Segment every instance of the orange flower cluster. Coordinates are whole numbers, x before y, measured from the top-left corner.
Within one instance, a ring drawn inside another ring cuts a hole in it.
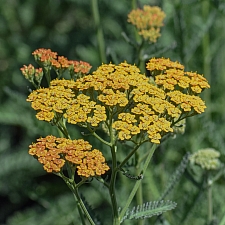
[[[29,95],[28,101],[32,102],[32,106],[37,112],[37,118],[41,120],[50,121],[59,113],[66,119],[68,123],[77,124],[84,127],[97,127],[102,121],[109,128],[111,125],[117,133],[120,140],[129,140],[141,133],[143,138],[147,138],[154,143],[159,143],[162,136],[169,132],[173,132],[173,125],[188,116],[198,113],[202,113],[206,107],[204,103],[195,91],[199,88],[202,90],[209,87],[207,81],[201,76],[195,73],[184,72],[181,64],[163,58],[161,59],[151,59],[147,65],[147,69],[156,75],[154,76],[156,85],[149,82],[149,78],[139,72],[138,68],[125,62],[118,65],[110,64],[103,64],[91,75],[87,75],[74,81],[72,80],[52,80],[49,88],[40,89],[35,91]]]
[[[44,169],[48,172],[59,172],[67,161],[71,163],[76,166],[78,175],[85,177],[99,176],[105,173],[109,168],[105,162],[105,158],[99,150],[95,149],[91,150],[92,146],[88,142],[81,139],[76,140],[72,140],[64,138],[57,138],[53,136],[49,136],[37,139],[37,142],[29,146],[30,150],[29,149],[29,154],[35,156],[41,164],[43,164]]]
[[[45,66],[51,66],[55,69],[57,70],[62,69],[67,69],[67,68],[71,70],[72,69],[74,73],[79,73],[86,74],[90,72],[91,66],[89,63],[81,61],[77,61],[69,60],[65,57],[63,56],[57,56],[58,54],[57,52],[53,52],[49,49],[40,48],[42,49],[40,49],[35,50],[32,54],[34,55],[35,59],[35,60],[39,62]]]
[[[56,59],[58,54],[56,53],[58,52],[53,52],[49,49],[47,49],[41,48],[36,50],[31,54],[35,56],[34,57],[36,61],[41,63],[45,66],[49,66],[51,65],[51,61],[54,59]]]
[[[74,71],[75,73],[88,74],[92,66],[88,63],[83,61],[70,61],[70,64],[73,65]]]
[[[145,5],[143,8],[143,10],[141,9],[132,10],[128,15],[128,22],[133,23],[131,24],[135,25],[138,30],[140,35],[144,37],[144,39],[148,40],[152,42],[156,42],[157,38],[160,37],[160,29],[163,25],[163,20],[165,17],[165,13],[158,7],[153,7]]]
[[[40,88],[42,79],[43,77],[43,70],[44,69],[45,74],[49,85],[51,80],[50,73],[51,69],[53,68],[57,74],[57,78],[61,78],[64,72],[67,71],[70,75],[71,79],[77,80],[76,79],[88,74],[92,66],[88,63],[87,62],[79,61],[68,60],[66,57],[62,56],[58,56],[58,52],[53,52],[49,49],[47,49],[41,48],[36,50],[31,54],[33,54],[35,59],[38,63],[40,65],[44,68],[41,68],[35,69],[33,65],[31,65],[31,64],[27,66],[25,65],[20,69],[25,78],[31,82],[35,87],[36,88]]]

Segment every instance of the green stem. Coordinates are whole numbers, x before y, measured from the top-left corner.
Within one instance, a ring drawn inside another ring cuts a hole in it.
[[[77,201],[78,211],[79,212],[81,219],[83,225],[87,224],[85,222],[84,215],[86,216],[91,225],[95,225],[95,223],[92,219],[83,202],[79,194],[78,189],[78,185],[80,186],[86,181],[84,180],[83,179],[77,186],[75,182],[75,181],[70,179],[66,177],[61,173],[60,175],[63,179],[72,192],[74,196],[76,203]]]
[[[74,196],[77,201],[78,207],[83,211],[91,225],[95,225],[95,223],[92,219],[83,202],[79,195],[78,190],[74,184],[73,182],[73,192]]]
[[[145,61],[143,55],[143,51],[144,41],[145,40],[141,39],[141,43],[139,44],[137,52],[138,58],[137,66],[143,74],[144,72],[145,74]]]
[[[78,207],[78,212],[80,216],[82,224],[82,225],[86,225],[85,221],[81,207]],[[77,201],[76,197],[73,192],[73,195],[75,199],[75,201]],[[78,205],[78,204],[77,203],[77,205]]]
[[[56,125],[57,125],[57,127],[59,131],[60,136],[62,137],[66,137],[67,139],[71,139],[71,138],[66,127],[66,120],[65,120],[61,118],[60,120],[59,118],[59,120]]]
[[[132,0],[132,4],[131,2],[132,6],[132,9],[136,9],[137,7],[137,0]]]
[[[50,74],[50,70],[48,67],[47,70],[44,66],[44,71],[46,72],[44,72],[48,85],[49,86],[50,86],[51,78]]]
[[[143,203],[143,182],[142,182],[139,187],[136,194],[136,201],[137,205],[142,205]],[[142,172],[142,167],[144,160],[145,159],[146,159],[149,153],[147,151],[147,154],[145,154],[145,158],[139,158],[138,156],[138,162],[136,168],[137,174],[136,174],[137,176],[141,174]],[[149,142],[148,142],[144,145],[142,145],[140,150],[144,150],[144,148],[146,148],[150,147],[151,143]],[[138,220],[138,225],[144,225],[145,223],[145,219],[141,219],[143,220]]]
[[[137,205],[142,205],[143,203],[143,190],[142,183],[141,183],[137,191],[136,198]],[[140,220],[138,221],[138,225],[144,225],[145,221],[145,219]],[[137,171],[138,171],[138,175],[140,175],[141,172],[139,168]]]
[[[92,0],[92,10],[95,26],[97,30],[97,37],[98,45],[99,49],[100,59],[102,63],[106,63],[105,46],[105,44],[103,32],[102,28],[100,24],[100,18],[98,6],[98,0]]]
[[[109,187],[109,192],[111,200],[112,205],[113,217],[113,225],[119,225],[120,223],[119,218],[118,207],[116,197],[115,186],[116,176],[118,171],[117,168],[116,150],[116,145],[113,144],[112,148],[111,146],[112,162],[112,173],[110,182]]]
[[[101,138],[98,134],[94,132],[91,128],[87,127],[87,128],[91,133],[91,134],[99,140],[106,145],[110,147],[112,146],[112,144],[108,142]]]
[[[122,168],[134,154],[140,146],[140,145],[144,143],[143,141],[141,144],[137,144],[134,149],[130,152],[124,160],[119,164],[118,169],[118,170],[122,169]]]
[[[135,184],[132,191],[131,192],[125,205],[120,214],[120,218],[123,218],[134,197],[142,181],[143,180],[137,180]],[[154,153],[156,148],[159,145],[155,144],[154,144],[150,150],[146,160],[143,166],[143,167],[142,171],[143,177],[145,173],[147,168]]]
[[[203,61],[203,71],[204,77],[209,81],[207,82],[211,83],[210,74],[211,76],[211,61],[210,42],[210,36],[209,34],[210,30],[207,30],[204,36],[203,37],[202,43]],[[209,17],[210,9],[210,1],[202,1],[202,17],[204,22],[206,23]],[[204,100],[209,104],[211,100],[211,93],[210,89],[205,92],[204,93]],[[210,119],[210,113],[207,113],[206,116],[208,116],[209,121]]]
[[[213,218],[213,209],[212,194],[212,182],[209,177],[207,180],[208,185],[207,189],[207,193],[208,209],[208,224],[210,224]]]

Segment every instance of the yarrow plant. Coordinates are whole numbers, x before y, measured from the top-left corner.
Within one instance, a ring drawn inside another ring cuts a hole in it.
[[[114,225],[120,224],[127,219],[141,219],[161,214],[165,211],[175,208],[176,202],[159,200],[154,203],[149,202],[131,210],[129,208],[132,201],[141,184],[155,149],[168,137],[175,133],[176,127],[183,123],[186,118],[203,113],[206,107],[205,103],[198,94],[210,87],[206,79],[201,75],[195,72],[186,72],[183,65],[165,58],[151,58],[146,65],[146,69],[151,74],[150,78],[143,74],[137,66],[130,64],[125,61],[119,64],[103,64],[90,74],[91,65],[87,62],[70,60],[48,49],[37,49],[32,53],[40,68],[36,69],[31,65],[21,67],[23,76],[34,85],[35,89],[29,94],[27,101],[31,103],[31,107],[36,111],[36,119],[45,121],[57,127],[60,137],[50,135],[40,138],[29,146],[29,154],[35,157],[43,166],[48,173],[53,173],[61,177],[72,191],[76,200],[80,215],[82,224],[86,224],[87,219],[91,225],[97,224],[87,208],[80,194],[80,187],[94,178],[108,189],[112,207],[112,220]],[[154,43],[159,36],[159,28],[165,15],[159,8],[146,6],[143,10],[132,11],[129,15],[129,21],[135,25],[140,30],[140,34]],[[128,179],[135,180],[135,184],[124,205],[118,204],[116,185],[118,174],[124,175]],[[66,124],[78,126],[86,130],[86,134],[91,135],[104,145],[105,149],[92,149],[92,145],[85,139],[72,139]],[[135,168],[140,167],[135,175],[129,174],[126,169],[126,165],[135,158]],[[130,145],[125,151],[125,156],[121,154],[121,143]],[[48,87],[41,87],[43,76],[47,79]],[[147,142],[152,146],[140,151]],[[74,176],[80,176],[80,181],[76,181]],[[108,179],[102,176],[107,173]],[[53,78],[53,70],[57,76]]]
[[[129,13],[128,18],[128,22],[129,22],[134,25],[137,29],[139,34],[140,35],[144,37],[144,39],[148,40],[151,42],[156,42],[158,37],[162,36],[160,34],[160,29],[163,25],[163,21],[165,17],[165,13],[158,7],[153,7],[146,5],[141,9],[134,9]]]

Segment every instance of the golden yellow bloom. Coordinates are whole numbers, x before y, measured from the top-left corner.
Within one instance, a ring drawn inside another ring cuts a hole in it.
[[[161,29],[152,27],[151,28],[147,30],[145,29],[144,29],[140,31],[139,32],[140,35],[144,37],[145,40],[149,40],[149,41],[154,43],[154,41],[155,43],[158,37],[159,39],[160,35],[161,37],[160,30]]]
[[[43,164],[44,169],[48,172],[59,172],[67,161],[74,164],[77,167],[78,171],[77,170],[78,175],[86,177],[95,176],[99,176],[105,173],[109,168],[107,164],[105,163],[105,159],[100,151],[96,149],[91,150],[92,146],[88,142],[81,139],[76,140],[72,140],[64,138],[57,138],[51,135],[44,138],[37,139],[37,142],[29,146],[30,150],[29,149],[29,154],[35,156],[41,164]]]
[[[154,58],[148,61],[146,68],[151,72],[151,75],[153,75],[155,79],[155,83],[160,87],[162,87],[166,90],[168,90],[172,91],[176,89],[176,87],[179,87],[183,89],[188,89],[188,92],[191,92],[199,94],[200,93],[205,89],[210,87],[207,81],[203,76],[196,73],[190,72],[184,72],[184,66],[177,62],[173,62],[168,59],[161,58],[157,59]]]
[[[154,58],[147,63],[147,67],[153,76],[154,82],[150,82],[148,77],[140,73],[138,68],[125,62],[118,65],[111,64],[102,64],[93,74],[84,76],[75,80],[51,80],[49,88],[43,88],[32,92],[29,96],[27,101],[30,101],[32,106],[37,112],[37,118],[41,120],[50,121],[55,118],[65,118],[68,123],[75,124],[85,127],[92,127],[97,128],[101,123],[105,123],[105,129],[112,125],[113,131],[120,140],[129,140],[135,138],[139,133],[144,138],[149,137],[149,141],[155,143],[159,143],[162,136],[169,132],[173,132],[172,126],[175,125],[177,118],[184,118],[195,113],[203,113],[206,107],[205,104],[197,94],[197,88],[203,90],[209,87],[206,79],[196,73],[184,72],[184,67],[180,63],[171,61],[163,58],[159,59]],[[87,164],[84,167],[87,175],[89,170]],[[108,129],[107,133],[110,133]]]
[[[196,93],[201,93],[203,89],[210,88],[210,86],[207,81],[206,78],[205,79],[202,75],[195,73],[191,72],[187,72],[184,74],[189,75],[187,76],[191,79],[190,82],[191,90]]]
[[[71,106],[73,98],[75,95],[71,89],[70,88],[69,89],[67,84],[72,85],[73,81],[61,80],[53,80],[49,88],[44,88],[38,89],[32,92],[28,97],[27,101],[32,102],[31,106],[37,111],[37,115],[36,115],[39,120],[50,121],[54,118],[56,112],[61,114],[65,112],[65,110]]]
[[[128,130],[121,130],[120,132],[119,130],[118,137],[120,140],[127,140],[131,139],[131,134],[130,136],[131,132]]]
[[[171,68],[172,70],[172,68],[176,69],[180,69],[183,70],[184,68],[184,66],[178,62],[174,62],[169,59],[161,58],[154,58],[150,59],[146,66],[147,69],[151,72],[156,71],[160,71],[160,72]]]
[[[153,7],[145,5],[143,8],[143,10],[141,9],[132,10],[128,15],[128,22],[132,23],[138,30],[140,35],[144,37],[144,39],[150,40],[152,42],[156,42],[157,39],[160,35],[160,29],[163,25],[163,20],[165,17],[165,13],[158,7]]]
[[[193,110],[198,113],[203,113],[206,107],[204,101],[198,96],[191,95],[185,94],[179,91],[173,91],[166,94],[170,97],[170,101],[175,103],[177,105],[181,107],[185,112],[189,112],[192,110]]]

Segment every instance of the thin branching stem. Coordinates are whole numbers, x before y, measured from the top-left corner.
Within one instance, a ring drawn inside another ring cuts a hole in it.
[[[208,223],[210,224],[213,218],[213,206],[212,191],[212,182],[208,174],[207,181],[207,185],[208,183],[207,190],[207,194],[208,210]]]
[[[118,225],[120,224],[119,219],[118,207],[116,197],[116,192],[115,188],[116,176],[118,171],[117,170],[117,162],[116,151],[116,147],[114,144],[111,148],[112,160],[112,173],[109,188],[109,192],[111,200],[112,205],[113,217],[113,225]]]
[[[139,180],[137,180],[134,186],[132,191],[131,192],[125,205],[120,214],[120,216],[121,220],[124,216],[134,197],[142,181],[141,179]],[[143,166],[142,171],[143,177],[145,173],[147,168],[154,153],[157,147],[157,144],[154,144],[151,149],[150,148],[149,154]]]

